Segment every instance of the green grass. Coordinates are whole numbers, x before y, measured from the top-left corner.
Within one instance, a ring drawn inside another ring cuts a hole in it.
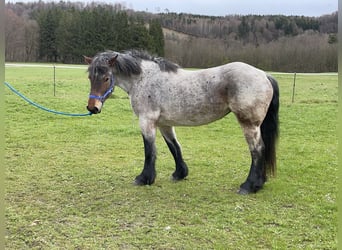
[[[13,249],[336,249],[337,215],[337,138],[336,134],[337,100],[337,75],[297,75],[295,103],[291,103],[293,75],[273,74],[279,82],[281,97],[280,120],[281,135],[278,147],[278,170],[276,178],[271,178],[259,193],[246,196],[237,195],[236,191],[247,175],[250,162],[249,153],[240,128],[233,114],[207,126],[191,128],[176,128],[190,172],[187,180],[176,183],[170,182],[170,176],[174,169],[173,159],[160,135],[157,140],[158,155],[156,184],[140,188],[131,184],[142,169],[144,157],[142,140],[137,120],[132,113],[127,96],[117,87],[114,97],[107,101],[101,114],[89,117],[73,118],[53,115],[30,106],[6,89],[6,157],[6,249]],[[46,68],[6,68],[6,80],[23,93],[35,101],[50,108],[73,113],[84,113],[90,86],[84,69],[57,69],[57,96],[53,97],[53,70]]]

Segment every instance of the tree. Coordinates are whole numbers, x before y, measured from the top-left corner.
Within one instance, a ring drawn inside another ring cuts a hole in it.
[[[83,41],[79,38],[81,38],[80,21],[80,16],[78,12],[70,10],[72,11],[67,11],[63,12],[58,27],[56,31],[56,40],[58,56],[63,63],[68,63],[77,62],[77,58],[80,57],[79,54],[80,50],[83,46]]]
[[[147,29],[142,23],[138,22],[133,22],[130,26],[129,32],[130,40],[128,48],[139,49],[151,50],[152,46],[151,45],[151,39],[149,33]]]
[[[61,13],[60,9],[53,5],[52,4],[52,8],[45,10],[40,11],[37,18],[38,23],[40,28],[39,51],[39,58],[44,61],[50,61],[57,62],[58,57],[57,38],[57,29],[60,21]]]
[[[37,57],[38,53],[38,49],[39,43],[38,45],[39,35],[39,28],[37,22],[34,20],[26,20],[24,24],[24,29],[25,49],[25,61],[35,61]]]
[[[23,28],[24,24],[24,20],[17,15],[11,9],[7,9],[5,12],[5,18],[6,22],[5,31],[5,43],[6,53],[5,51],[6,59],[12,61],[16,60],[23,60],[22,56],[19,54],[21,54],[24,47]]]
[[[98,52],[108,49],[118,51],[134,48],[147,50],[160,56],[164,56],[186,67],[206,67],[218,65],[231,61],[244,61],[267,70],[288,71],[337,71],[337,36],[338,12],[320,17],[309,17],[276,15],[264,16],[251,15],[245,16],[232,15],[224,17],[216,17],[186,14],[166,13],[155,14],[144,12],[136,12],[122,8],[121,4],[115,5],[92,2],[87,4],[61,1],[57,3],[39,1],[30,3],[7,3],[5,12],[6,24],[5,38],[6,46],[6,60],[19,61],[59,61],[67,63],[81,63],[83,54],[92,56]]]
[[[239,26],[238,27],[238,34],[240,38],[244,39],[248,37],[250,29],[250,27],[248,23],[247,17],[243,16],[242,19],[242,20]]]
[[[112,49],[119,51],[121,51],[125,49],[127,49],[127,45],[130,44],[131,37],[128,35],[130,32],[130,26],[127,13],[123,11],[118,11],[120,12],[117,12],[113,21],[113,28],[112,32],[113,38],[113,44]]]
[[[161,25],[159,20],[155,19],[154,19],[150,22],[149,29],[149,34],[151,37],[151,42],[152,50],[151,52],[155,53],[160,56],[164,56],[164,37]]]

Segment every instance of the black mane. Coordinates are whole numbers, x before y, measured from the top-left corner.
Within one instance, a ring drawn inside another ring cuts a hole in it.
[[[171,62],[164,58],[160,57],[156,57],[151,55],[147,52],[142,50],[127,50],[129,51],[125,51],[122,55],[128,55],[135,59],[136,60],[146,60],[154,62],[159,66],[161,71],[168,72],[177,72],[179,65],[176,64]]]
[[[156,57],[151,55],[145,51],[139,50],[128,50],[123,53],[119,53],[112,51],[108,51],[99,53],[94,57],[92,62],[88,70],[89,72],[93,73],[97,72],[101,73],[102,71],[106,72],[109,68],[109,63],[112,58],[118,55],[114,64],[114,67],[118,73],[125,76],[138,75],[142,72],[141,65],[142,60],[152,61],[158,65],[161,71],[168,72],[177,72],[179,66],[176,64],[171,62],[164,58],[160,57]]]

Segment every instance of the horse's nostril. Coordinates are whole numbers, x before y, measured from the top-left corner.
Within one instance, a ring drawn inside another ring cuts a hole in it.
[[[85,107],[87,108],[87,110],[93,114],[95,114],[99,113],[99,109],[97,107],[89,108],[89,106]]]

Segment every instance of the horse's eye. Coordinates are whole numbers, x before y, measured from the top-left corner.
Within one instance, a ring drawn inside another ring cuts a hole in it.
[[[105,82],[109,81],[109,78],[107,76],[105,79]]]

